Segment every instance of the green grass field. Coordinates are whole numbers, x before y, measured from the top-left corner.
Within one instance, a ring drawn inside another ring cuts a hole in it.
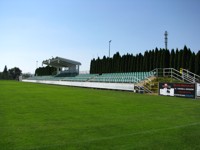
[[[11,81],[0,81],[0,150],[78,150],[115,150],[152,149],[152,150],[161,149],[171,150],[176,149],[200,149],[200,101],[196,100],[180,98],[155,96],[136,94],[129,92],[90,89],[61,86],[27,83]]]

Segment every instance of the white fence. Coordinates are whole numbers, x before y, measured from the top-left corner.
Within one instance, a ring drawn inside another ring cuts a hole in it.
[[[24,82],[41,83],[45,84],[62,85],[70,86],[81,87],[93,88],[106,89],[121,90],[130,91],[134,91],[134,84],[130,83],[110,83],[94,82],[77,82],[61,81],[55,81],[33,80],[21,80]]]

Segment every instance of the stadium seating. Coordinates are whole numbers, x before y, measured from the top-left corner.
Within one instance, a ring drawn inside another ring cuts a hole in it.
[[[73,73],[62,71],[62,72],[55,76],[56,77],[74,77],[78,75],[78,73]]]
[[[54,76],[31,76],[33,77],[29,77],[28,80],[53,80],[54,78]]]
[[[106,82],[117,83],[115,82],[120,83],[137,83],[152,75],[152,73],[148,72],[130,72],[126,73],[107,73],[97,76],[91,80],[89,81],[96,82]]]
[[[112,73],[94,74],[80,74],[74,77],[63,77],[62,75],[50,76],[36,76],[28,78],[28,80],[44,80],[61,81],[70,81],[87,82],[85,81],[92,82],[101,82],[118,83],[137,83],[155,74],[152,73],[154,72],[129,72],[127,73]]]

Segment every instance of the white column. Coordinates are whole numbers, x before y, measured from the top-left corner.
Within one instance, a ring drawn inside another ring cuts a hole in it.
[[[60,73],[59,68],[58,66],[57,68],[57,74],[59,74]]]

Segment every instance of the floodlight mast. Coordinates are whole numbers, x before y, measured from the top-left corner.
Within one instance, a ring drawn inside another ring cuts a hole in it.
[[[110,45],[112,40],[110,40],[109,43],[109,59],[110,57]]]

